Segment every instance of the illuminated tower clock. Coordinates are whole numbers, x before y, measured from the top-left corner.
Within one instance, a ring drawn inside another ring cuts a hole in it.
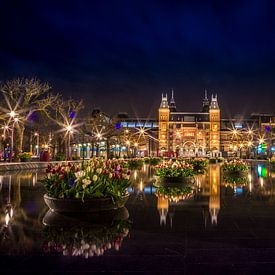
[[[159,131],[158,135],[159,139],[159,149],[161,154],[168,151],[168,147],[169,121],[170,112],[169,107],[167,94],[164,96],[162,93],[162,100],[159,109]]]
[[[209,139],[210,151],[211,151],[213,155],[218,154],[219,154],[220,150],[220,109],[218,103],[217,95],[214,97],[212,94],[209,110],[210,130],[210,141]]]

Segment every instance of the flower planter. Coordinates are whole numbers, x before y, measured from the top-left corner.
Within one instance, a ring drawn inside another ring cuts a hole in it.
[[[158,187],[179,187],[183,185],[193,185],[194,181],[194,177],[159,177],[155,176],[156,180],[155,185]]]
[[[20,162],[31,162],[31,158],[20,158]]]
[[[110,198],[94,198],[86,199],[83,201],[80,199],[67,199],[55,198],[51,197],[46,194],[44,196],[44,200],[48,207],[53,211],[60,213],[75,213],[96,212],[110,210],[118,209],[124,206],[127,201],[129,197],[129,194],[123,196],[119,202],[115,202]]]

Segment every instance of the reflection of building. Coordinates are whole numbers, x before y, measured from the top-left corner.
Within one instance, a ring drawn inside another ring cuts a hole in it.
[[[168,199],[161,196],[159,197],[157,197],[157,206],[160,216],[160,225],[164,224],[163,225],[165,226],[166,224],[166,220],[168,212],[169,204],[169,203]]]
[[[162,99],[159,110],[159,150],[162,155],[191,156],[200,155],[205,155],[208,151],[213,155],[219,155],[220,149],[220,111],[217,96],[211,96],[211,101],[209,102],[206,91],[203,101],[202,108],[202,112],[194,113],[178,112],[176,106],[172,91],[172,97],[169,104],[167,95],[162,95]]]
[[[220,166],[218,165],[210,165],[209,172],[210,187],[209,202],[209,211],[211,218],[211,223],[213,224],[217,224],[218,212],[219,214],[220,206]]]

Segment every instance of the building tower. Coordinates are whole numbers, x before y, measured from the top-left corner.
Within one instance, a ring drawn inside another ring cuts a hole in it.
[[[176,106],[174,98],[174,92],[172,88],[172,91],[170,103],[169,108],[171,113],[172,112],[176,112]]]
[[[209,206],[209,211],[211,219],[211,223],[213,224],[217,224],[219,209],[220,211],[220,166],[218,165],[210,165],[209,175],[210,187]]]
[[[168,151],[169,123],[170,111],[169,107],[167,93],[165,97],[162,93],[162,100],[159,109],[159,131],[158,135],[159,141],[159,146],[160,154],[162,155],[166,152]]]
[[[212,156],[219,156],[220,152],[220,109],[218,104],[217,93],[214,98],[213,93],[211,97],[211,102],[209,107],[209,111],[210,131],[210,136],[209,145]]]
[[[205,88],[205,93],[204,97],[203,102],[202,112],[207,113],[209,112],[209,101],[207,93],[207,91]]]

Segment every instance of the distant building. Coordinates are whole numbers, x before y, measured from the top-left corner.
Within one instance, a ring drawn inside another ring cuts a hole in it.
[[[172,96],[169,104],[167,94],[163,95],[159,109],[159,154],[165,156],[203,156],[209,153],[214,156],[218,156],[221,155],[220,146],[220,122],[221,124],[220,111],[217,95],[211,97],[210,103],[205,90],[205,96],[203,100],[202,111],[197,113],[191,112],[182,112],[177,110],[173,92],[172,90]]]
[[[176,103],[173,89],[169,100],[167,94],[162,94],[160,105],[157,118],[143,118],[130,116],[126,113],[119,113],[115,118],[117,129],[128,129],[129,131],[138,132],[142,129],[146,134],[143,139],[139,139],[137,149],[137,155],[142,156],[155,155],[173,157],[218,156],[229,156],[250,157],[261,156],[270,157],[275,151],[275,115],[271,114],[252,114],[248,117],[236,117],[228,118],[222,117],[217,94],[213,95],[209,98],[206,90],[202,102],[201,112],[184,112],[179,109]]]

